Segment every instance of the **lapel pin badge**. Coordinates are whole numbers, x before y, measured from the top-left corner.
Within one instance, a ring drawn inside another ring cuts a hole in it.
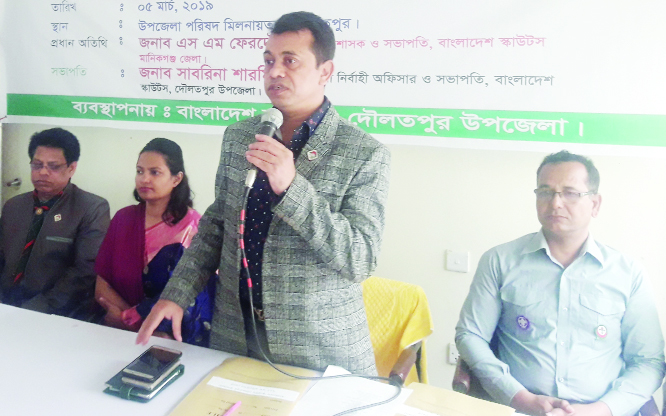
[[[318,152],[316,150],[312,150],[307,153],[308,160],[311,161],[315,160],[318,156]]]
[[[607,334],[607,328],[603,325],[599,325],[596,329],[596,333],[597,337],[602,339],[606,338]]]
[[[38,208],[35,210],[35,214],[37,215],[41,215],[43,213],[43,209],[42,208]]]
[[[56,222],[61,221],[62,217],[61,218],[61,214],[56,214],[54,217],[54,221]]]
[[[530,323],[528,319],[524,316],[521,315],[516,318],[516,322],[518,326],[521,330],[525,330],[529,329],[530,325]]]

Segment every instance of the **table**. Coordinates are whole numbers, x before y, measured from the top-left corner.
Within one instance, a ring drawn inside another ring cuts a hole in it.
[[[49,315],[0,304],[0,414],[9,416],[38,415],[50,416],[107,415],[139,416],[166,415],[214,368],[233,355],[224,352],[154,337],[148,345],[159,345],[180,350],[184,353],[181,360],[185,367],[185,374],[147,404],[124,400],[102,393],[106,381],[144,351],[148,346],[135,345],[136,333],[102,326],[53,315]]]

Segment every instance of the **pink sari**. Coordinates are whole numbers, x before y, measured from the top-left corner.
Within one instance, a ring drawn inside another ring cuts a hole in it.
[[[95,272],[109,283],[129,305],[135,306],[145,298],[142,280],[142,275],[146,267],[162,248],[173,243],[179,243],[188,248],[192,238],[198,230],[198,222],[201,216],[195,210],[190,209],[184,218],[172,227],[162,222],[145,231],[145,204],[138,204],[123,208],[115,214],[96,258]]]
[[[185,217],[174,226],[161,222],[145,230],[145,206],[140,204],[124,208],[116,213],[97,257],[95,269],[98,275],[105,279],[132,307],[122,312],[122,319],[128,329],[137,330],[159,298],[185,248],[189,247],[192,238],[198,230],[198,223],[201,217],[194,209],[189,209]],[[193,305],[187,309],[181,325],[183,341],[194,345],[208,346],[210,335],[210,324],[213,314],[214,295],[217,276],[213,274],[204,289],[197,297]],[[156,330],[168,333],[171,331],[171,322],[165,319],[160,324]]]
[[[184,248],[188,248],[191,242],[192,238],[198,231],[198,223],[201,216],[193,209],[189,209],[185,217],[175,225],[171,226],[161,222],[145,230],[145,234],[144,267],[150,263],[151,261],[164,246],[175,243],[180,243]]]

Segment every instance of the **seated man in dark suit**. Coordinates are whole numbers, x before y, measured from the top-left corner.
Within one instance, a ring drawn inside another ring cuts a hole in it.
[[[456,342],[462,358],[494,400],[531,415],[625,416],[634,415],[660,385],[664,376],[664,343],[656,309],[643,268],[631,259],[593,239],[589,232],[590,221],[599,213],[602,197],[598,194],[599,174],[590,159],[562,151],[546,157],[537,171],[536,208],[542,230],[489,250],[481,258],[456,329]],[[490,350],[489,343],[496,334],[498,357]]]
[[[34,134],[31,138],[28,151],[34,190],[11,198],[3,207],[0,222],[0,299],[2,303],[42,312],[66,315],[93,295],[95,278],[94,261],[110,221],[109,204],[105,199],[82,190],[70,182],[75,172],[80,153],[79,142],[73,134],[60,128],[54,128]]]

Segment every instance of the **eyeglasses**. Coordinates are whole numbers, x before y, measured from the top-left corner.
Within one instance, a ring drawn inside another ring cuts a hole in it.
[[[540,188],[534,190],[535,195],[536,193],[537,200],[544,201],[549,201],[553,199],[555,195],[559,195],[561,199],[565,202],[572,203],[576,202],[582,198],[583,196],[596,194],[596,191],[581,192],[569,191],[563,191],[557,192],[550,189],[538,189]]]
[[[30,165],[32,171],[40,171],[44,168],[46,168],[50,173],[54,173],[60,171],[63,167],[67,166],[67,163],[60,164],[50,163],[46,164],[34,162],[31,162]]]

